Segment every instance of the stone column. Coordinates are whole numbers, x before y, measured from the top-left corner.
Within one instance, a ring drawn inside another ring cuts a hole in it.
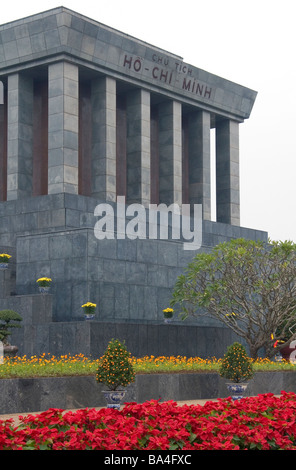
[[[59,62],[54,64],[49,65],[48,72],[48,137],[48,194],[65,192],[78,194],[78,191],[78,111],[79,107],[78,96],[78,66],[65,62]]]
[[[127,124],[127,199],[127,203],[138,203],[148,207],[151,195],[150,191],[150,93],[141,89],[135,90],[127,94],[126,102]]]
[[[229,120],[224,120],[216,125],[216,188],[217,210],[217,222],[221,222],[234,225],[240,225],[240,206],[239,183],[239,123]]]
[[[116,79],[105,77],[92,80],[92,173],[92,196],[105,201],[116,201]]]
[[[12,200],[30,196],[32,195],[32,186],[33,164],[32,154],[33,136],[32,128],[33,126],[33,82],[31,78],[18,74],[8,75],[8,129],[7,133],[8,137],[7,144],[7,200]]]
[[[173,203],[180,205],[182,204],[182,107],[181,103],[174,101],[167,101],[159,105],[159,202],[169,205]]]
[[[210,162],[210,113],[203,111],[191,113],[188,120],[188,159],[189,191],[189,200],[190,204],[202,204],[203,219],[211,220],[211,185]]]
[[[0,201],[6,200],[7,194],[7,90],[5,86],[0,82]]]

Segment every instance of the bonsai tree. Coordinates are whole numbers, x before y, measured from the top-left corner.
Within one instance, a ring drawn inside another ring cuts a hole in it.
[[[109,389],[113,391],[118,389],[118,387],[124,387],[135,380],[135,372],[131,360],[131,355],[127,350],[125,344],[116,339],[112,339],[109,343],[107,348],[104,354],[101,358],[99,366],[97,370],[96,379],[99,383],[105,384]]]
[[[12,310],[7,309],[5,310],[0,311],[0,340],[4,345],[8,345],[7,337],[13,333],[9,330],[12,328],[19,328],[20,326],[20,322],[22,321],[22,317],[16,312]]]
[[[227,348],[227,352],[222,360],[219,372],[221,377],[223,377],[233,382],[238,383],[249,380],[254,375],[252,363],[247,354],[245,349],[240,343],[236,342]]]
[[[257,358],[259,349],[264,348],[266,357],[272,357],[278,351],[296,338],[296,244],[289,241],[281,242],[269,242],[246,240],[242,238],[219,244],[209,252],[198,253],[188,267],[184,274],[178,277],[173,293],[171,305],[180,304],[182,316],[207,316],[214,317],[233,330],[236,334],[244,339],[249,349],[251,358]]]

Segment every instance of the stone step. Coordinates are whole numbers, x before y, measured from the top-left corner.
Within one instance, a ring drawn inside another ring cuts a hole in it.
[[[52,295],[48,294],[39,294],[35,295],[21,295],[8,297],[4,298],[0,298],[0,310],[9,309],[14,310],[22,316],[22,321],[21,325],[43,324],[47,324],[52,322]]]

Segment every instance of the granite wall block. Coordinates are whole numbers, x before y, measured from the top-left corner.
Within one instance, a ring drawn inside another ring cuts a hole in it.
[[[0,408],[0,414],[27,413],[44,411],[50,408],[73,409],[100,407],[107,407],[102,392],[104,385],[96,382],[95,376],[83,376],[81,377],[57,377],[6,379],[0,379],[0,393],[1,397]],[[141,403],[154,399],[162,402],[167,400],[180,401],[204,399],[208,400],[220,398],[225,398],[229,396],[225,381],[216,373],[179,373],[174,374],[137,374],[134,382],[126,386],[126,394],[124,398],[124,403],[134,402]],[[245,396],[269,393],[280,394],[280,390],[277,384],[282,384],[281,390],[296,393],[295,383],[295,372],[257,373],[249,383]]]
[[[0,309],[11,309],[19,313],[22,317],[22,325],[42,324],[46,324],[52,321],[52,295],[40,295],[35,295],[13,296],[5,298],[0,298]]]
[[[81,353],[87,356],[101,357],[111,339],[116,338],[125,342],[127,348],[133,356],[142,357],[146,355],[163,356],[179,355],[189,357],[223,357],[228,346],[239,339],[231,330],[220,325],[212,326],[198,326],[181,322],[167,325],[162,322],[149,323],[140,319],[128,322],[120,318],[111,322],[107,319],[99,321],[69,321],[29,324],[25,322],[20,329],[14,330],[11,337],[11,343],[18,346],[20,355],[32,355],[46,353],[57,355],[71,354],[73,355]]]

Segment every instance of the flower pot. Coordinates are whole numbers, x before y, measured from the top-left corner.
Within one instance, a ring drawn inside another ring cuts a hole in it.
[[[295,362],[296,360],[296,341],[292,341],[289,345],[284,347],[285,348],[280,349],[280,353],[282,357],[282,359],[292,362]]]
[[[14,357],[16,354],[18,350],[18,347],[13,345],[7,344],[5,344],[3,349],[4,351],[4,356],[10,357]]]
[[[85,320],[90,320],[94,318],[95,316],[96,304],[95,304],[91,302],[87,302],[81,306],[83,310],[84,314],[84,315]]]
[[[167,309],[163,309],[164,321],[164,323],[170,323],[172,321],[174,313],[174,310],[171,308],[165,308]]]
[[[9,261],[11,257],[11,255],[4,253],[0,253],[0,269],[7,269],[8,267]]]
[[[91,313],[85,313],[84,316],[85,320],[90,320],[95,318],[95,314]]]
[[[228,389],[231,394],[233,400],[237,400],[243,398],[243,395],[247,388],[248,384],[246,383],[228,383],[226,384]]]
[[[47,294],[50,290],[50,286],[38,286],[39,292],[43,294]]]
[[[120,409],[121,403],[123,399],[126,392],[125,390],[108,390],[106,391],[102,391],[103,394],[107,403],[107,408],[109,408]]]

